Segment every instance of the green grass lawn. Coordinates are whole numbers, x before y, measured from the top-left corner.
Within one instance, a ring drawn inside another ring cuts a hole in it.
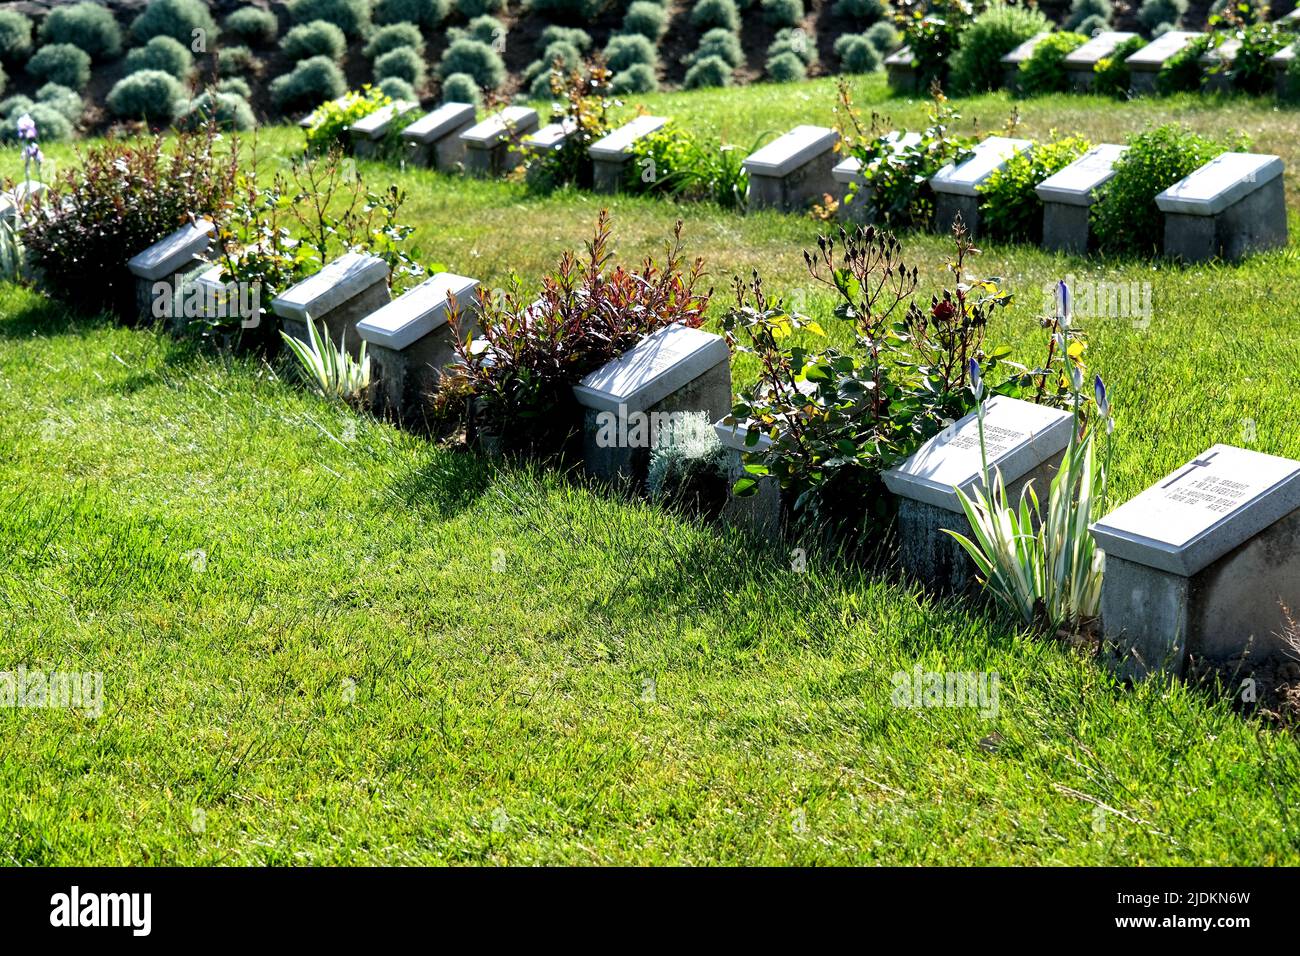
[[[448,450],[307,395],[275,367],[205,354],[166,336],[69,315],[33,292],[10,286],[0,299],[0,667],[103,672],[104,714],[0,708],[0,861],[32,864],[555,863],[1236,864],[1300,863],[1300,752],[1295,737],[1234,713],[1225,696],[1156,681],[1126,690],[1083,655],[1029,634],[977,602],[932,599],[887,570],[868,575],[814,554],[799,574],[785,552],[586,487],[578,478]],[[1114,494],[1125,499],[1217,440],[1300,458],[1295,418],[1300,359],[1293,292],[1300,284],[1296,246],[1230,267],[1080,260],[1022,247],[988,247],[975,268],[1000,278],[1019,295],[992,335],[1033,360],[1042,287],[1059,277],[1152,284],[1152,322],[1110,317],[1089,323],[1091,365],[1111,383],[1117,409]],[[603,204],[612,210],[622,256],[659,250],[677,215],[720,290],[752,267],[825,319],[831,302],[805,279],[800,253],[820,228],[809,219],[568,192],[537,199],[519,187],[363,163],[372,180],[403,185],[420,257],[491,283],[537,274],[585,236]],[[967,119],[995,131],[1018,104],[1026,133],[1081,132],[1100,140],[1172,115],[1204,129],[1240,128],[1300,169],[1296,115],[1253,101],[1151,100],[1128,105],[1075,96],[1019,103],[993,95],[962,104]],[[823,82],[647,97],[649,107],[748,144],[759,131],[830,120],[834,85]],[[891,674],[916,668],[998,672],[999,713],[893,707]],[[928,289],[942,285],[943,238],[907,239]],[[924,104],[891,99],[871,80],[863,103],[912,123]],[[264,133],[262,147],[284,157],[301,134],[288,128]]]

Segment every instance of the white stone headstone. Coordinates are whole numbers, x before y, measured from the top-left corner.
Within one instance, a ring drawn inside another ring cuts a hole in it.
[[[1164,212],[1209,216],[1216,215],[1245,196],[1282,175],[1283,163],[1277,155],[1229,152],[1220,155],[1156,196],[1157,207]]]
[[[1217,63],[1232,64],[1241,46],[1241,40],[1234,37],[1226,40],[1218,46],[1206,51],[1199,59],[1201,65],[1208,67]]]
[[[349,127],[350,133],[356,137],[377,140],[382,138],[395,118],[417,108],[417,104],[404,101],[397,101],[386,105],[358,120]]]
[[[931,188],[937,192],[966,196],[978,196],[978,187],[995,171],[1001,169],[1012,156],[1021,151],[1032,148],[1032,140],[990,136],[973,147],[973,155],[958,166],[946,165],[930,180]]]
[[[1162,35],[1130,55],[1124,62],[1129,69],[1149,72],[1159,70],[1165,62],[1202,34],[1196,32],[1172,30]]]
[[[340,305],[379,282],[386,280],[389,271],[387,263],[379,257],[355,252],[350,252],[336,258],[319,271],[286,290],[272,301],[272,310],[282,318],[304,321],[319,319]]]
[[[885,58],[884,65],[887,69],[891,67],[911,67],[915,65],[915,60],[909,46],[903,46],[896,51]]]
[[[479,284],[477,280],[449,273],[438,273],[408,291],[359,322],[356,330],[363,340],[395,350],[404,349],[447,323],[451,296],[455,298],[458,308],[463,312],[473,308],[475,291]]]
[[[446,103],[428,113],[405,128],[402,133],[403,139],[417,143],[426,144],[435,142],[475,118],[475,109],[471,104],[459,103]]]
[[[1225,445],[1216,445],[1095,523],[1091,528],[1098,545],[1109,555],[1189,578],[1300,507],[1300,462]]]
[[[1294,45],[1286,47],[1270,56],[1269,61],[1277,71],[1285,70],[1296,56],[1296,50]],[[1294,12],[1300,13],[1300,6]]]
[[[576,122],[569,118],[559,122],[553,122],[544,126],[524,139],[525,146],[537,150],[550,151],[560,149],[577,128]]]
[[[865,180],[861,173],[861,161],[855,157],[847,157],[836,165],[832,170],[832,177],[839,183],[864,182]],[[904,150],[919,143],[921,139],[921,134],[914,132],[891,131],[885,138],[891,143],[891,157],[895,156]]]
[[[584,377],[573,390],[580,405],[598,411],[618,412],[621,404],[629,411],[643,411],[663,400],[730,357],[725,340],[718,335],[675,323],[651,334],[627,352]]]
[[[1029,58],[1040,43],[1051,34],[1046,31],[1036,35],[1025,41],[999,59],[1004,66],[1015,67]]]
[[[808,125],[801,125],[778,137],[754,152],[743,161],[743,166],[750,174],[779,178],[787,175],[813,159],[833,149],[839,140],[839,133],[831,128]]]
[[[537,122],[537,112],[530,107],[516,106],[509,106],[462,133],[461,138],[466,144],[479,148],[490,148],[506,141],[513,130],[520,128],[529,128]]]
[[[668,123],[668,119],[664,117],[641,115],[592,144],[587,151],[592,159],[600,160],[619,161],[628,158],[631,154],[631,147],[636,141],[659,130]]]
[[[157,281],[168,277],[183,267],[194,258],[207,252],[215,231],[215,224],[205,219],[201,219],[178,230],[128,260],[127,266],[133,275],[146,280]]]
[[[724,447],[741,452],[758,452],[765,451],[771,447],[773,443],[771,437],[763,431],[758,432],[754,445],[748,444],[749,422],[730,423],[726,417],[713,424],[715,432],[720,442]]]
[[[1132,32],[1106,31],[1097,35],[1067,55],[1062,62],[1066,70],[1091,69],[1099,60],[1110,55],[1118,45],[1139,35]]]
[[[883,474],[884,483],[892,493],[957,513],[963,513],[956,489],[960,488],[966,494],[983,485],[983,466],[977,414],[972,412],[929,440],[911,457]],[[1068,446],[1074,419],[1069,412],[1003,396],[996,396],[986,401],[985,439],[990,475],[995,468],[1001,475],[1005,485],[1009,486],[1053,458]],[[1048,489],[1035,488],[1041,500]]]
[[[1035,187],[1036,194],[1042,201],[1072,205],[1087,206],[1092,204],[1095,191],[1115,175],[1114,165],[1126,151],[1126,146],[1111,144],[1100,144],[1091,148],[1076,160],[1049,177]]]

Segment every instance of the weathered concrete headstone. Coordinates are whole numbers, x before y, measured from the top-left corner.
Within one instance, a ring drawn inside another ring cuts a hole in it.
[[[404,128],[401,135],[411,152],[413,161],[418,165],[449,171],[463,161],[465,154],[465,145],[460,136],[475,124],[476,114],[475,109],[470,103],[445,103]]]
[[[348,128],[353,143],[354,155],[363,158],[375,155],[395,120],[418,108],[417,102],[395,101],[358,120]]]
[[[524,147],[541,152],[560,150],[577,129],[577,123],[568,118],[558,122],[550,122],[525,138],[523,141]]]
[[[1095,77],[1095,67],[1098,61],[1111,55],[1118,45],[1139,35],[1131,32],[1105,31],[1097,35],[1067,55],[1062,62],[1072,89],[1083,91],[1090,89]]]
[[[1000,62],[1003,67],[1003,87],[1014,92],[1019,89],[1019,73],[1021,64],[1027,61],[1041,42],[1046,38],[1051,35],[1049,31],[1044,31],[1028,39],[1000,58]]]
[[[431,393],[441,377],[442,370],[455,360],[455,332],[448,321],[453,301],[460,316],[461,335],[476,331],[479,308],[476,290],[479,284],[477,280],[449,273],[438,273],[361,320],[357,325],[357,333],[366,344],[372,365],[372,404],[376,412],[392,415],[401,421],[412,422],[419,419],[425,396]]]
[[[1124,145],[1101,144],[1091,148],[1079,158],[1043,181],[1034,188],[1043,205],[1043,249],[1083,254],[1088,251],[1090,239],[1090,209],[1096,197],[1096,190],[1113,177],[1115,164],[1127,149]]]
[[[1280,653],[1287,620],[1283,607],[1300,607],[1300,462],[1219,444],[1093,524],[1092,533],[1107,559],[1101,600],[1102,632],[1117,649],[1125,676],[1139,678],[1155,672],[1181,673],[1189,654],[1214,663],[1243,662],[1248,668]]]
[[[832,128],[801,125],[763,146],[745,159],[743,165],[749,175],[748,204],[751,209],[774,209],[791,212],[804,209],[812,201],[834,192],[836,185],[831,173],[836,163],[835,147],[839,141],[839,134]]]
[[[971,537],[973,532],[958,500],[957,487],[969,495],[984,482],[977,415],[970,413],[924,444],[914,455],[882,475],[888,490],[899,498],[898,521],[901,560],[905,571],[941,591],[958,591],[973,582],[976,568],[966,553],[945,529]],[[1001,474],[1010,500],[1018,503],[1021,491],[1030,480],[1040,500],[1045,499],[1053,477],[1068,445],[1074,418],[1069,412],[997,395],[985,403],[985,438],[990,476],[995,469]]]
[[[855,157],[847,157],[835,165],[832,170],[832,178],[836,183],[835,196],[840,205],[840,215],[860,225],[874,221],[875,213],[863,196],[857,196],[850,202],[849,197],[851,189],[866,182],[859,160]],[[922,137],[919,133],[894,131],[886,135],[891,143],[892,156],[920,142]]]
[[[1218,46],[1207,51],[1199,58],[1199,62],[1205,72],[1204,90],[1211,92],[1222,92],[1232,88],[1232,68],[1242,41],[1234,37],[1226,40]]]
[[[303,341],[309,341],[306,322],[324,323],[330,339],[337,346],[341,338],[350,351],[356,353],[361,342],[355,331],[357,323],[389,301],[387,262],[378,257],[351,251],[337,258],[319,271],[281,293],[271,303],[272,310],[280,319],[284,332]]]
[[[1269,61],[1274,70],[1275,82],[1275,92],[1278,97],[1286,97],[1289,93],[1288,74],[1290,67],[1296,56],[1296,49],[1294,45],[1289,45],[1270,56]],[[1293,13],[1300,13],[1300,6]]]
[[[912,92],[916,90],[917,84],[917,65],[909,46],[904,46],[885,58],[884,65],[887,75],[888,87],[897,92]]]
[[[320,107],[318,107],[299,119],[298,126],[301,128],[306,129],[311,127]],[[354,94],[350,93],[330,101],[332,105],[339,106],[345,106]]]
[[[1130,73],[1130,91],[1132,95],[1152,94],[1156,89],[1156,77],[1168,61],[1191,42],[1203,34],[1187,31],[1170,30],[1129,56],[1125,61]]]
[[[633,155],[632,148],[637,141],[663,128],[668,122],[668,118],[645,115],[641,115],[592,144],[587,151],[593,163],[593,188],[599,193],[617,193],[623,188],[624,177]]]
[[[749,422],[732,423],[727,416],[714,423],[715,433],[728,454],[728,487],[727,500],[722,512],[723,520],[768,538],[776,537],[780,533],[782,500],[779,482],[772,476],[753,476],[745,470],[744,453],[760,453],[771,447],[772,441],[768,435],[758,432],[754,444],[748,442]],[[754,494],[744,497],[736,497],[731,490],[737,480],[750,477],[757,483]]]
[[[509,106],[460,134],[460,138],[465,147],[464,167],[468,174],[479,177],[497,176],[511,171],[521,163],[522,157],[515,144],[522,137],[538,127],[538,115],[535,109],[521,106]]]
[[[731,409],[729,353],[725,340],[712,333],[678,324],[655,331],[624,354],[584,377],[574,388],[575,399],[584,409],[584,460],[587,471],[601,480],[643,482],[657,434],[680,413],[706,414],[714,422]]]
[[[1253,251],[1286,246],[1287,224],[1282,160],[1274,155],[1230,152],[1216,158],[1156,196],[1156,204],[1164,215],[1164,253],[1191,263],[1218,257],[1234,261]]]
[[[215,233],[215,225],[205,218],[181,228],[132,257],[126,266],[135,278],[137,318],[144,323],[156,318],[174,317],[174,303],[183,292],[186,279],[192,281],[206,264],[206,257]]]
[[[971,156],[959,165],[948,164],[931,178],[930,185],[935,194],[935,230],[944,234],[951,230],[959,214],[971,236],[978,235],[980,222],[979,211],[980,199],[978,189],[990,175],[1003,167],[1010,158],[1020,151],[1032,148],[1032,141],[991,135],[976,145]]]

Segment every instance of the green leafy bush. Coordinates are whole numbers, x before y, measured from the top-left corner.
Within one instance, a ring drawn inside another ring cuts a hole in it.
[[[33,46],[32,39],[32,25],[30,19],[16,10],[0,10],[0,62],[11,67],[23,65],[31,54]]]
[[[732,68],[740,66],[744,61],[744,56],[739,39],[735,33],[725,28],[716,28],[708,30],[702,37],[693,57],[692,62],[714,57],[719,58]]]
[[[296,23],[303,24],[318,20],[324,20],[334,24],[349,38],[359,38],[368,35],[371,25],[369,0],[289,0],[288,11],[292,20]]]
[[[1094,79],[1091,89],[1093,93],[1121,98],[1127,97],[1131,86],[1130,70],[1126,62],[1127,58],[1147,44],[1143,38],[1134,36],[1127,39],[1118,44],[1109,55],[1098,60],[1094,67]]]
[[[180,82],[171,74],[158,70],[142,70],[130,74],[117,82],[108,94],[107,104],[113,115],[126,119],[141,119],[148,122],[169,123],[176,117],[185,99],[185,91]]]
[[[50,11],[41,27],[40,36],[43,44],[70,44],[84,51],[95,61],[111,60],[119,56],[122,48],[122,35],[118,24],[111,11],[97,3],[83,2],[67,6],[58,6]]]
[[[1073,0],[1069,14],[1062,25],[1064,30],[1082,33],[1092,32],[1084,29],[1085,22],[1098,17],[1109,26],[1113,18],[1113,6],[1111,0]]]
[[[201,36],[206,46],[213,47],[219,35],[217,27],[206,5],[198,0],[150,0],[148,6],[131,24],[131,33],[137,42],[144,43],[156,36],[167,36],[183,44],[189,49],[197,36]]]
[[[566,42],[584,53],[592,49],[592,38],[586,31],[580,28],[555,25],[549,25],[541,32],[537,46],[538,51],[543,51],[554,42]]]
[[[712,518],[721,514],[728,498],[729,456],[705,413],[690,413],[672,419],[667,428],[662,430],[651,450],[646,485],[650,497],[664,506],[680,509],[689,514]]]
[[[836,0],[833,7],[833,12],[838,16],[854,20],[863,23],[873,23],[884,18],[889,8],[883,0]]]
[[[445,79],[455,73],[464,73],[472,77],[481,89],[495,89],[501,86],[506,78],[506,67],[499,53],[490,46],[481,42],[467,39],[460,39],[453,42],[444,53],[438,68],[439,75]]]
[[[410,23],[398,23],[384,26],[375,31],[363,49],[364,55],[371,60],[400,47],[408,47],[423,55],[425,48],[425,41],[418,27]]]
[[[768,58],[765,64],[765,72],[772,81],[779,83],[791,82],[805,79],[807,75],[807,69],[802,60],[792,52],[783,52]]]
[[[81,96],[74,90],[67,87],[52,83],[46,83],[36,93],[37,102],[48,106],[58,112],[68,120],[70,124],[74,124],[81,119],[85,104]]]
[[[815,44],[801,28],[785,28],[777,32],[767,51],[768,59],[787,53],[796,56],[804,66],[810,66],[816,57],[816,51]]]
[[[223,46],[217,51],[218,71],[220,76],[225,77],[250,75],[258,70],[259,62],[249,47],[242,45]]]
[[[215,87],[216,92],[235,94],[246,100],[251,100],[252,90],[248,82],[241,77],[228,77],[219,80]]]
[[[971,7],[963,0],[931,0],[927,8],[918,3],[904,20],[905,41],[911,51],[916,64],[917,78],[923,88],[935,80],[947,86],[950,63],[959,46],[961,36],[970,23],[973,15]]]
[[[257,125],[251,108],[244,98],[233,93],[205,91],[190,102],[178,124],[183,129],[197,130],[212,122],[218,129],[229,131],[250,131]]]
[[[526,9],[543,16],[550,16],[560,20],[588,22],[598,16],[608,5],[608,0],[525,0]]]
[[[664,8],[651,0],[636,0],[627,8],[622,25],[622,32],[626,34],[638,34],[656,43],[662,38],[667,26],[667,15]]]
[[[589,154],[590,146],[607,134],[611,128],[607,111],[613,103],[610,97],[610,72],[603,64],[581,64],[571,69],[545,73],[537,78],[538,84],[547,82],[540,98],[551,99],[550,122],[559,124],[569,131],[559,146],[552,149],[525,149],[526,182],[531,191],[546,193],[568,184],[589,189],[593,181],[593,163]],[[561,40],[551,45],[573,46]]]
[[[1161,215],[1155,203],[1156,195],[1223,152],[1244,146],[1241,140],[1218,139],[1197,134],[1181,125],[1171,123],[1148,129],[1129,138],[1127,151],[1115,164],[1113,177],[1101,187],[1091,210],[1091,226],[1100,248],[1107,252],[1119,254],[1148,254],[1155,251],[1163,233]]]
[[[446,18],[449,8],[448,0],[376,0],[373,7],[373,18],[376,23],[390,25],[405,23],[414,24],[430,29],[439,25]]]
[[[887,22],[879,22],[868,28],[863,35],[882,57],[886,56],[898,49],[902,42],[902,36],[894,26]]]
[[[452,73],[443,79],[441,91],[441,99],[443,103],[453,102],[473,104],[477,107],[482,105],[482,92],[474,77],[466,73]]]
[[[1050,23],[1039,10],[997,2],[975,18],[961,36],[959,44],[950,64],[950,83],[955,92],[965,94],[1001,89],[1005,70],[1000,59],[1027,40],[1049,29]]]
[[[387,77],[377,83],[378,90],[391,100],[398,102],[418,102],[418,96],[413,86],[408,82],[398,77]]]
[[[1255,95],[1260,95],[1275,88],[1275,71],[1269,59],[1293,41],[1294,35],[1271,23],[1261,22],[1248,26],[1239,33],[1241,43],[1230,69],[1233,88]]]
[[[317,56],[322,56],[339,63],[347,51],[347,40],[342,30],[332,23],[320,20],[293,26],[282,38],[279,45],[282,52],[293,60],[298,61]]]
[[[761,0],[761,8],[764,21],[773,27],[795,27],[801,23],[805,15],[803,0]]]
[[[645,64],[634,64],[626,69],[617,73],[611,78],[610,91],[615,94],[644,93],[653,92],[658,89],[658,78],[655,70],[652,66]]]
[[[1062,32],[1053,34],[1038,44],[1029,58],[1022,62],[1019,69],[1019,89],[1022,94],[1028,96],[1068,91],[1069,83],[1063,63],[1065,57],[1088,41],[1087,37],[1076,33]]]
[[[461,15],[467,18],[471,18],[499,11],[505,7],[505,0],[455,0],[456,8]]]
[[[129,50],[125,62],[128,73],[144,70],[158,70],[182,80],[188,77],[193,68],[193,57],[188,48],[169,36],[154,36],[144,46]]]
[[[611,38],[605,49],[604,54],[610,70],[621,71],[635,64],[656,65],[658,60],[655,46],[652,41],[639,34],[617,35]]]
[[[1015,153],[1002,168],[993,172],[979,188],[981,233],[1002,241],[1040,243],[1042,236],[1042,203],[1035,191],[1036,186],[1083,155],[1093,145],[1081,137],[1072,136],[1045,143],[1036,143],[1032,150]]]
[[[472,19],[465,28],[452,28],[447,31],[449,42],[454,42],[458,39],[471,39],[487,44],[495,49],[504,49],[504,42],[508,29],[502,21],[491,16],[483,15]]]
[[[27,73],[37,80],[55,83],[79,91],[84,90],[90,81],[91,59],[89,55],[73,44],[57,43],[42,47],[31,57],[26,66]]]
[[[397,77],[418,88],[426,82],[426,70],[423,58],[412,49],[403,47],[391,51],[378,58],[374,64],[374,72],[376,79],[381,80],[390,77]]]
[[[305,135],[307,151],[313,154],[325,154],[344,144],[351,125],[388,105],[392,101],[378,89],[368,86],[358,90],[353,90],[320,103],[311,113]]]
[[[1200,62],[1201,57],[1213,47],[1215,41],[1211,35],[1203,35],[1192,40],[1166,60],[1156,77],[1156,88],[1159,93],[1167,95],[1179,92],[1190,92],[1199,90],[1205,79],[1203,67]]]
[[[732,81],[733,67],[719,56],[712,55],[697,59],[686,72],[683,83],[685,89],[694,89],[731,86]]]
[[[697,0],[691,12],[691,23],[699,29],[705,30],[716,27],[724,28],[734,33],[739,30],[739,14],[735,0]]]
[[[72,138],[73,128],[75,122],[52,104],[41,102],[33,102],[25,97],[15,97],[12,109],[8,107],[8,100],[4,111],[5,126],[0,129],[0,140],[7,142],[17,139],[16,120],[26,113],[36,124],[41,142],[45,143],[66,141]]]
[[[224,35],[235,42],[245,44],[252,47],[268,47],[276,41],[279,29],[277,17],[271,12],[255,6],[247,6],[235,10],[224,19],[222,26]]]
[[[880,69],[883,61],[880,53],[870,42],[865,35],[845,34],[835,40],[834,50],[844,72],[853,73],[869,73]]]
[[[345,78],[338,65],[328,57],[318,56],[298,62],[292,71],[273,80],[269,88],[270,95],[277,108],[283,111],[315,107],[322,102],[340,97],[347,89]]]
[[[1137,16],[1140,23],[1149,34],[1162,24],[1179,25],[1188,8],[1188,0],[1142,0]]]

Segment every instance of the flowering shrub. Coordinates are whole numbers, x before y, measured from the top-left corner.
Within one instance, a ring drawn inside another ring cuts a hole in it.
[[[677,199],[714,202],[726,208],[745,208],[749,176],[742,165],[745,157],[757,149],[758,141],[747,150],[694,134],[670,124],[632,144],[633,160],[627,166],[626,187],[630,192],[643,192],[667,195]]]
[[[1018,152],[999,169],[995,170],[979,187],[982,230],[990,237],[1001,240],[1038,243],[1041,239],[1043,204],[1034,190],[1037,185],[1081,156],[1092,146],[1083,137],[1069,136],[1054,141],[1035,144],[1032,150]]]
[[[547,150],[525,149],[526,175],[531,188],[545,191],[568,184],[590,187],[592,180],[592,163],[588,153],[589,147],[612,129],[607,117],[608,108],[616,103],[610,96],[610,70],[599,64],[591,64],[567,71],[557,65],[547,73],[552,101],[551,121],[560,123],[572,131],[560,148]]]
[[[904,0],[899,5],[898,21],[915,61],[918,82],[926,86],[936,79],[942,84],[948,83],[950,64],[959,47],[962,35],[973,20],[973,8],[964,0]]]

